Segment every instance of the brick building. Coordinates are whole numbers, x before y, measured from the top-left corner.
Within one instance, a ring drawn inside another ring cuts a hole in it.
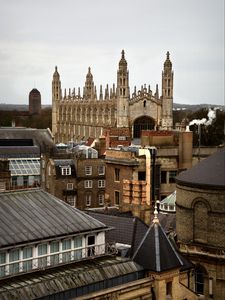
[[[45,176],[46,180],[45,185],[45,189],[50,193],[70,204],[75,207],[81,209],[100,207],[104,206],[105,202],[105,164],[104,159],[98,158],[98,154],[96,150],[90,147],[83,145],[79,145],[75,148],[73,153],[55,154],[54,157],[49,159],[46,165]]]

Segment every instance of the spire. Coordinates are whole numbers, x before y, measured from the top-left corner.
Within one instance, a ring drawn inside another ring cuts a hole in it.
[[[84,98],[88,99],[93,97],[94,95],[94,87],[93,76],[91,72],[91,68],[89,66],[88,68],[88,72],[86,76],[86,79],[84,91]]]
[[[109,98],[109,91],[108,84],[106,85],[105,94],[105,100],[108,100]]]
[[[57,66],[55,66],[55,71],[53,75],[53,79],[56,80],[58,80],[60,76],[59,75],[57,68]]]
[[[158,214],[157,204],[155,202],[154,211],[154,216],[153,223],[159,223]]]
[[[102,89],[102,85],[100,85],[100,90],[99,99],[102,100],[103,100],[103,94]]]
[[[171,70],[172,68],[172,64],[170,60],[170,55],[169,51],[167,51],[166,56],[166,61],[164,63],[164,70],[167,69],[167,70]]]
[[[121,53],[121,58],[119,64],[119,69],[126,69],[127,67],[127,62],[125,58],[125,53],[123,49]]]
[[[158,84],[156,84],[156,88],[155,97],[157,99],[159,99],[159,93],[158,88]]]

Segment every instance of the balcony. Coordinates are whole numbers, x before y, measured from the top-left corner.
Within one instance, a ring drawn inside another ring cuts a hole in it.
[[[38,256],[36,257],[31,257],[24,259],[19,260],[0,264],[0,279],[11,277],[18,275],[21,275],[25,273],[57,267],[72,263],[95,258],[102,256],[111,255],[115,255],[117,252],[116,248],[115,243],[105,243],[105,244],[86,246],[88,247],[82,247],[75,249],[70,249]]]

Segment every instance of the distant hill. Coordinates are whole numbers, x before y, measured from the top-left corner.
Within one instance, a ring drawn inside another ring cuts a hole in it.
[[[225,110],[225,106],[221,105],[211,104],[198,104],[194,105],[190,104],[184,104],[174,103],[173,105],[173,109],[176,110],[189,110],[194,112],[199,110],[203,108],[215,108],[215,107],[219,108],[223,110]]]
[[[29,106],[28,105],[24,105],[10,104],[4,104],[0,103],[0,110],[5,111],[27,111],[29,110]],[[47,108],[51,108],[51,105],[42,105],[42,106],[43,109]]]
[[[174,110],[188,110],[193,111],[193,112],[201,109],[202,108],[209,108],[218,107],[222,109],[223,110],[225,110],[225,106],[212,104],[198,104],[194,105],[188,104],[184,104],[174,103]],[[5,111],[14,111],[12,110],[19,111],[27,111],[29,110],[29,106],[27,105],[1,104],[0,102],[0,110]],[[42,105],[42,108],[51,108],[51,105]]]

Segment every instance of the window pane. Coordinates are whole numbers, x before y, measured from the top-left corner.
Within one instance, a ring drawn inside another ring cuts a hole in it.
[[[11,250],[9,253],[9,262],[15,261],[19,260],[19,249],[13,249],[15,250]]]
[[[75,237],[74,240],[74,248],[82,247],[82,237]]]
[[[0,264],[2,264],[6,263],[6,252],[1,252],[0,255]]]
[[[28,248],[24,248],[23,251],[23,259],[29,258],[33,256],[32,249],[32,247],[26,247]]]

